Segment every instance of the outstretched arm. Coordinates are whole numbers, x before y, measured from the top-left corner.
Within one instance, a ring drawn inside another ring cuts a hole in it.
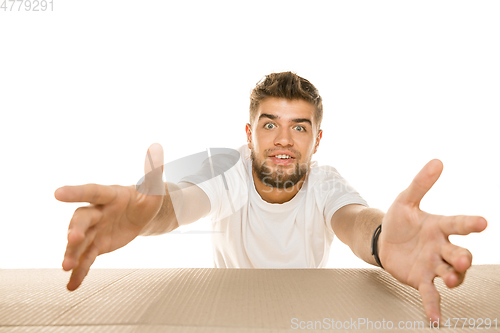
[[[332,217],[332,227],[336,236],[345,244],[349,246],[355,255],[366,262],[376,266],[377,264],[374,258],[371,254],[371,242],[374,231],[382,222],[385,215],[381,210],[370,208],[357,204],[350,204],[339,209]]]
[[[441,175],[443,168],[442,161],[432,160],[418,173],[407,189],[400,193],[386,213],[356,205],[345,206],[332,216],[332,226],[339,239],[351,247],[354,253],[369,263],[376,264],[371,254],[371,239],[377,226],[383,224],[378,243],[380,261],[385,269],[398,280],[419,290],[426,315],[434,321],[440,319],[440,296],[433,282],[435,277],[441,277],[447,286],[451,288],[459,285],[464,281],[465,273],[472,263],[472,255],[467,249],[451,244],[448,238],[451,235],[467,235],[473,232],[482,232],[486,227],[488,222],[481,216],[443,216],[430,214],[421,210],[419,206],[422,199]]]
[[[145,178],[140,186],[109,186],[94,184],[90,184],[78,186],[65,186],[56,190],[54,194],[57,200],[65,202],[87,202],[88,206],[77,208],[70,222],[68,230],[68,242],[62,265],[64,270],[72,272],[67,288],[71,290],[77,289],[84,279],[97,256],[123,247],[139,235],[148,235],[165,233],[174,230],[178,225],[193,222],[207,214],[210,208],[210,203],[205,193],[196,186],[189,184],[165,184],[162,179],[163,167],[163,148],[158,144],[152,144],[148,150],[145,161]]]
[[[210,202],[208,197],[202,189],[191,183],[182,182],[177,184],[169,183],[164,183],[166,195],[163,198],[162,204],[160,209],[156,215],[141,231],[140,235],[146,236],[163,234],[174,230],[181,225],[189,224],[198,220],[206,216],[210,211]]]

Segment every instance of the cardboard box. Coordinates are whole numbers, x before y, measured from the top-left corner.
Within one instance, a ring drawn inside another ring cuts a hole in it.
[[[344,329],[371,332],[395,331],[402,321],[404,330],[411,332],[433,332],[423,311],[418,291],[402,284],[380,269],[237,269],[180,268],[172,269],[92,269],[81,287],[72,293],[65,289],[70,274],[57,269],[0,270],[0,333],[9,332],[179,332],[183,333],[200,332],[312,332]],[[441,307],[444,321],[450,319],[451,328],[441,325],[440,332],[467,332],[474,321],[476,327],[482,322],[483,332],[499,331],[500,307],[500,265],[472,266],[462,286],[452,289],[447,289],[439,278],[435,280],[442,297]],[[486,328],[486,317],[491,321],[490,328]],[[426,326],[418,329],[419,322]]]

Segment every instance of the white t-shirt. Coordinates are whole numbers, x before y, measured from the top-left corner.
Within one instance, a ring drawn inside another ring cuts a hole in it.
[[[216,155],[209,158],[197,174],[183,178],[182,181],[196,184],[207,194],[211,205],[211,210],[207,217],[211,219],[213,232],[212,236],[215,267],[220,268],[318,268],[325,267],[328,261],[330,248],[334,235],[331,225],[331,218],[338,209],[349,204],[358,204],[369,206],[366,202],[332,166],[319,166],[314,161],[302,187],[292,199],[282,204],[274,204],[264,201],[255,189],[252,173],[252,164],[249,148],[245,145],[238,149],[239,154],[223,155]]]

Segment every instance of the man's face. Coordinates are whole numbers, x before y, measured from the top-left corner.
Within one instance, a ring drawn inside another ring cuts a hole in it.
[[[281,98],[269,97],[261,101],[256,117],[252,125],[247,124],[246,128],[248,145],[251,150],[251,154],[254,174],[266,185],[276,188],[284,189],[292,187],[304,178],[308,170],[312,156],[316,151],[322,136],[322,131],[317,131],[314,117],[315,106],[305,100],[290,100]]]

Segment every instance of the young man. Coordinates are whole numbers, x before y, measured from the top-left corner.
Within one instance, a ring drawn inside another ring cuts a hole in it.
[[[322,101],[314,85],[291,72],[269,74],[251,93],[250,123],[246,125],[247,144],[239,149],[237,158],[230,154],[212,156],[198,173],[187,177],[177,184],[162,182],[163,149],[156,143],[149,148],[145,164],[145,180],[140,186],[105,186],[93,184],[63,187],[56,190],[55,197],[63,202],[87,202],[92,205],[76,209],[69,226],[67,247],[62,268],[73,271],[67,288],[74,291],[81,283],[98,255],[116,250],[140,235],[149,235],[165,233],[207,216],[213,221],[214,260],[217,267],[250,268],[313,268],[325,266],[334,234],[359,257],[370,264],[381,266],[397,279],[419,290],[426,315],[434,321],[440,317],[440,297],[433,283],[434,277],[441,277],[449,288],[462,283],[467,269],[471,266],[472,256],[468,250],[451,244],[447,237],[452,234],[464,235],[483,231],[488,223],[484,218],[476,216],[439,216],[420,211],[419,202],[441,175],[443,166],[439,160],[432,160],[418,173],[408,188],[397,196],[387,213],[371,208],[351,186],[331,167],[320,167],[310,160],[321,142]]]

